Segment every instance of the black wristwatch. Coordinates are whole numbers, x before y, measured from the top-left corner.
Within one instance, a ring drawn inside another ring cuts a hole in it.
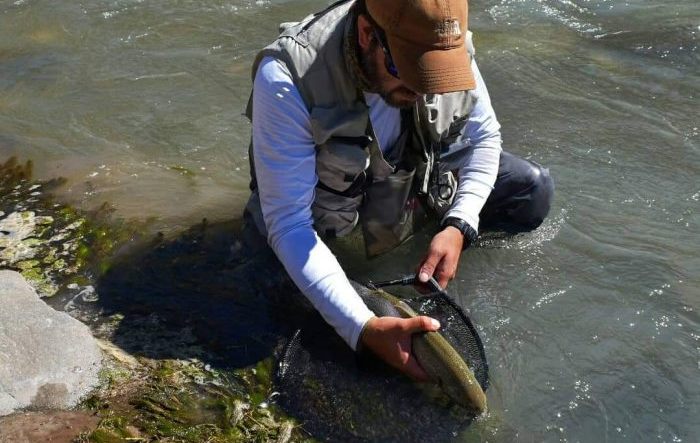
[[[443,229],[449,226],[457,228],[463,235],[465,240],[464,245],[465,249],[476,241],[478,236],[477,232],[465,221],[459,218],[455,217],[447,217],[443,222],[441,226],[442,230]]]

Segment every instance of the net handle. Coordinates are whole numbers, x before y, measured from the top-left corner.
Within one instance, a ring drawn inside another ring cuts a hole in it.
[[[411,275],[406,275],[397,279],[380,281],[381,282],[374,282],[370,281],[367,285],[372,288],[376,289],[381,288],[388,286],[392,286],[399,285],[404,286],[411,285],[415,284],[418,279],[414,274],[409,274]],[[442,288],[434,277],[430,277],[430,278],[425,284],[429,286],[434,292],[445,293],[445,290]]]

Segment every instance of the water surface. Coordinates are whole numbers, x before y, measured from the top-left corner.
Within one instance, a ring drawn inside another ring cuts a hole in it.
[[[700,7],[696,0],[626,1],[487,0],[470,3],[470,27],[474,30],[478,61],[502,127],[505,148],[550,167],[558,189],[549,220],[537,232],[508,239],[490,235],[463,255],[459,276],[450,288],[479,326],[491,364],[490,415],[468,429],[458,440],[519,441],[697,441],[700,435],[700,316],[700,217],[697,210],[700,199],[700,51]],[[90,210],[108,200],[124,218],[155,218],[154,229],[175,233],[201,219],[228,220],[239,216],[247,196],[249,127],[242,114],[250,89],[249,65],[256,51],[274,37],[279,22],[295,19],[324,6],[325,1],[177,1],[103,0],[88,2],[16,0],[0,2],[0,155],[34,160],[38,178],[67,177],[69,182],[59,192],[61,199]],[[413,268],[425,248],[419,239],[397,254],[373,262],[371,277],[390,277]]]

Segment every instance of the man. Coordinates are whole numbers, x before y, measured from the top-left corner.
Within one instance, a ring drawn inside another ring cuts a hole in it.
[[[480,221],[512,232],[536,229],[548,212],[554,187],[545,168],[501,151],[500,127],[491,107],[489,96],[475,63],[467,23],[467,0],[342,0],[298,23],[284,24],[281,36],[258,55],[253,68],[254,86],[248,113],[253,125],[251,149],[252,196],[246,208],[246,219],[268,243],[296,285],[327,321],[354,350],[361,345],[417,380],[426,380],[426,375],[411,354],[410,337],[414,332],[438,330],[438,322],[425,316],[412,319],[376,318],[354,291],[341,267],[324,240],[362,230],[368,255],[386,252],[406,239],[423,218],[423,210],[440,221],[441,230],[434,236],[418,269],[419,280],[425,282],[433,275],[443,287],[455,276],[461,251],[476,239]]]

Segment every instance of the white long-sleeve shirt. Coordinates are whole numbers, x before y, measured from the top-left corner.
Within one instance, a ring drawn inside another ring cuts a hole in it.
[[[311,208],[318,179],[316,172],[316,150],[311,131],[310,115],[286,66],[278,60],[267,56],[260,64],[254,82],[253,105],[253,144],[255,171],[263,216],[268,234],[268,242],[296,285],[326,320],[354,350],[363,326],[374,314],[368,309],[352,287],[336,258],[314,230]],[[501,147],[500,127],[491,106],[487,90],[474,61],[472,67],[476,79],[478,100],[458,140],[470,148],[459,171],[459,184],[453,205],[446,215],[466,220],[476,231],[480,212],[493,187],[498,169]],[[400,111],[389,106],[379,95],[366,93],[365,98],[369,108],[370,119],[380,146],[387,150],[393,146],[401,133]]]

